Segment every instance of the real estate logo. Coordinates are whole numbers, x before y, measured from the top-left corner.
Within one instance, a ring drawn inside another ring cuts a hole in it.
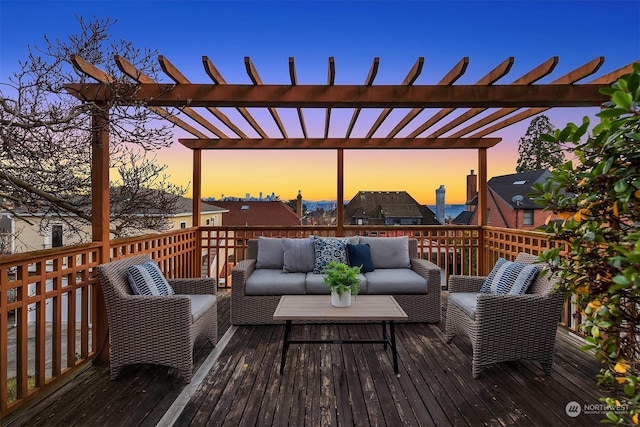
[[[566,414],[570,417],[577,417],[581,412],[581,405],[577,402],[573,401],[569,401],[571,402],[568,402],[565,408],[565,410]]]

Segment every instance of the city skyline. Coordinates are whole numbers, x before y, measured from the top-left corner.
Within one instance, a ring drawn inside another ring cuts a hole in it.
[[[211,82],[202,69],[201,56],[209,56],[229,83],[251,83],[244,69],[244,56],[251,58],[265,83],[289,83],[287,59],[294,56],[300,84],[326,84],[328,57],[335,58],[336,84],[363,84],[373,58],[381,58],[376,84],[398,84],[420,56],[425,58],[424,70],[415,84],[436,84],[461,57],[469,56],[469,67],[460,84],[473,84],[509,56],[516,58],[506,84],[553,56],[560,57],[554,76],[562,75],[599,56],[607,58],[603,67],[594,77],[640,59],[640,1],[569,1],[547,2],[524,1],[506,2],[495,1],[301,2],[222,2],[174,1],[91,1],[0,1],[0,82],[5,83],[27,53],[27,46],[42,46],[44,33],[55,40],[79,31],[75,16],[117,19],[112,36],[133,41],[137,47],[157,49],[193,82]],[[309,200],[336,199],[336,152],[331,150],[271,151],[211,151],[203,152],[203,197],[273,191],[284,200],[295,199],[299,190]],[[478,168],[476,150],[382,150],[346,150],[344,156],[344,197],[363,191],[407,191],[423,204],[435,204],[435,189],[444,184],[447,204],[465,203],[466,174]],[[533,117],[490,135],[504,138],[500,144],[488,150],[488,178],[515,172],[519,139],[524,135]],[[159,163],[167,164],[171,182],[186,187],[191,180],[192,151],[177,143],[156,153]],[[580,122],[585,114],[593,118],[598,109],[590,108],[553,109],[545,112],[554,126],[562,128],[569,121]],[[623,10],[628,12],[618,31],[625,36],[625,44],[593,28],[615,18]],[[324,129],[324,109],[304,109],[309,136],[320,136]],[[381,110],[362,111],[352,136],[363,136]],[[350,114],[341,115],[334,112],[328,136],[344,134]],[[265,124],[266,133],[279,134],[266,109],[251,109],[251,113]],[[395,126],[406,110],[396,109],[380,127],[381,134]],[[285,122],[295,119],[295,111],[280,111]],[[176,129],[174,140],[188,135]]]

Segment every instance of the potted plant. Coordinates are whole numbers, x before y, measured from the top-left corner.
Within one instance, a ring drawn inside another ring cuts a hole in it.
[[[328,285],[331,291],[332,298],[331,301],[332,305],[338,307],[346,307],[351,305],[351,295],[356,296],[359,291],[359,281],[357,276],[360,272],[360,266],[350,267],[343,263],[335,261],[330,261],[326,266],[323,271],[325,275],[323,283]]]

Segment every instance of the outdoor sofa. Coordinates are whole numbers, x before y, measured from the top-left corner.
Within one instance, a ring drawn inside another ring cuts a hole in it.
[[[323,282],[324,275],[318,272],[318,266],[328,261],[344,247],[347,253],[355,248],[359,250],[368,245],[371,257],[372,271],[360,272],[360,294],[377,294],[392,295],[408,315],[408,322],[419,322],[438,323],[441,319],[441,270],[437,265],[419,257],[417,239],[405,237],[369,237],[329,238],[313,236],[298,239],[261,237],[248,240],[247,259],[239,262],[232,270],[231,320],[234,325],[282,323],[273,320],[272,316],[281,296],[291,294],[327,294],[329,303],[329,288]]]

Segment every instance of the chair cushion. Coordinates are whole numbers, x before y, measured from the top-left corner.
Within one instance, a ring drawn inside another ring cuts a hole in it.
[[[374,265],[372,260],[370,247],[368,243],[362,244],[353,244],[347,243],[347,255],[348,261],[350,266],[359,266],[362,268],[360,270],[362,273],[374,271]]]
[[[449,301],[448,304],[453,304],[458,307],[467,314],[470,318],[475,320],[475,316],[477,305],[477,300],[478,292],[451,292],[448,297]]]
[[[256,269],[247,279],[245,287],[245,295],[274,295],[297,294],[305,294],[305,273],[286,273],[281,269]]]
[[[370,245],[371,254],[374,268],[377,269],[411,268],[410,262],[408,237],[405,236],[401,237],[361,237],[360,240],[361,245],[366,243]]]
[[[308,238],[284,238],[282,239],[284,250],[284,259],[283,272],[301,272],[305,273],[313,271],[315,258],[314,245],[313,236]]]
[[[127,275],[129,284],[134,294],[141,295],[150,295],[161,296],[174,295],[175,291],[167,281],[155,261],[150,260],[141,264],[132,265],[127,268]]]
[[[193,295],[187,295],[191,301],[191,308],[192,322],[194,323],[205,313],[213,306],[216,304],[216,296],[211,294],[195,294]]]
[[[347,238],[322,238],[314,235],[314,240],[315,259],[313,273],[318,274],[323,273],[324,268],[329,262],[334,261],[347,264],[346,245],[350,240]]]
[[[483,284],[480,291],[484,293],[511,294],[524,294],[527,290],[537,275],[539,270],[539,266],[508,261],[500,258]]]
[[[365,277],[367,281],[367,290],[368,294],[425,294],[428,290],[428,284],[426,279],[414,271],[410,269],[401,268],[397,269],[380,269],[376,268],[375,271],[365,273]]]
[[[281,238],[272,238],[260,236],[258,238],[258,247],[256,261],[256,269],[282,269],[284,264],[284,246]]]
[[[330,294],[330,290],[328,286],[323,282],[325,275],[321,274],[308,273],[306,276],[306,294],[319,294],[323,295],[326,294]],[[368,294],[367,282],[364,274],[360,273],[357,277],[359,281],[359,294]]]

